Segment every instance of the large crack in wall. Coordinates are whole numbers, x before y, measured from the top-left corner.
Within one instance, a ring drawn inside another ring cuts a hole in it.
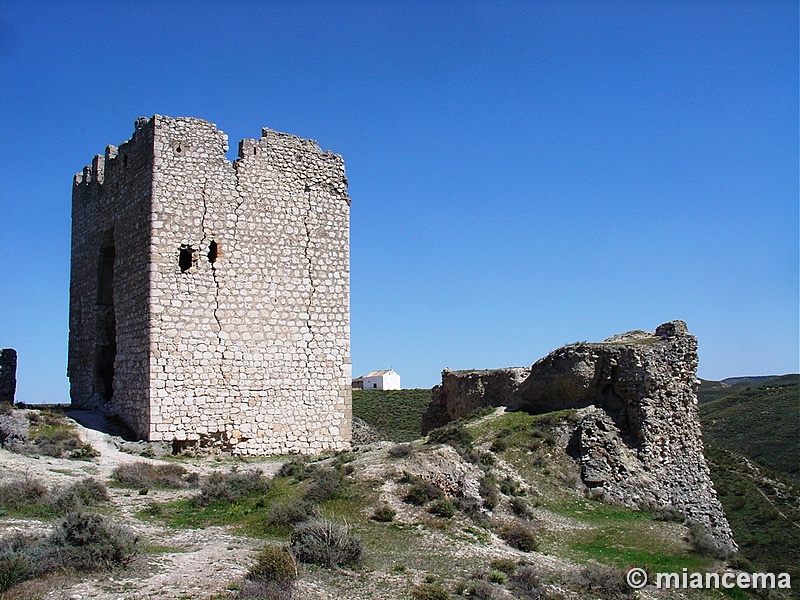
[[[306,201],[305,212],[303,218],[303,222],[305,233],[303,251],[307,264],[307,271],[310,290],[306,314],[308,315],[306,324],[310,337],[305,346],[306,364],[309,365],[311,361],[311,344],[315,338],[314,330],[311,321],[314,299],[316,292],[316,286],[313,271],[313,263],[311,255],[311,244],[312,238],[310,221],[313,208],[310,185],[306,184],[304,188],[304,197]]]

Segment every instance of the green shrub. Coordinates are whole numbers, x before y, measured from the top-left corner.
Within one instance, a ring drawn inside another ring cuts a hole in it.
[[[519,517],[528,519],[533,516],[533,512],[529,502],[521,497],[514,497],[509,502],[509,506],[513,514]]]
[[[291,599],[295,583],[298,577],[297,563],[291,552],[284,546],[268,546],[257,552],[255,564],[249,571],[237,596],[241,600],[287,600]]]
[[[295,557],[300,561],[329,567],[355,565],[360,561],[363,551],[363,545],[360,538],[350,532],[347,526],[338,524],[322,519],[302,523],[296,528],[291,537],[291,550]]]
[[[517,563],[511,559],[503,558],[498,558],[500,559],[495,559],[490,562],[490,567],[494,570],[502,572],[506,574],[510,574],[514,572],[517,568]]]
[[[499,453],[504,451],[508,448],[508,444],[506,440],[500,437],[496,437],[493,441],[490,447],[491,452]]]
[[[433,500],[440,499],[443,495],[442,491],[433,484],[424,480],[420,480],[413,484],[405,494],[404,499],[406,503],[422,506]]]
[[[307,488],[304,494],[304,499],[310,502],[317,503],[321,503],[339,497],[343,493],[345,488],[344,475],[340,470],[334,469],[318,469],[312,474],[313,479]]]
[[[260,470],[241,472],[233,469],[228,473],[214,473],[202,481],[200,485],[201,491],[193,500],[196,505],[207,506],[213,503],[234,503],[246,496],[257,494],[266,494],[271,488],[271,481],[262,475]]]
[[[607,597],[616,598],[628,596],[632,590],[628,585],[625,576],[625,572],[615,568],[595,563],[589,563],[575,576],[574,581],[581,589],[592,592],[594,594],[600,594]]]
[[[271,508],[268,514],[267,521],[270,526],[282,528],[294,526],[298,524],[319,516],[317,508],[311,503],[305,500],[295,500],[284,503],[278,504]]]
[[[391,508],[388,504],[384,504],[377,508],[376,508],[371,518],[376,521],[381,522],[391,522],[396,515],[396,511]]]
[[[507,573],[497,570],[493,570],[487,575],[487,580],[492,583],[501,584],[505,584],[508,579]]]
[[[28,439],[24,451],[29,454],[82,460],[95,457],[100,454],[93,449],[91,445],[83,442],[80,438],[74,426],[61,415],[50,411],[33,411],[27,414],[30,425]]]
[[[480,600],[499,600],[507,597],[504,593],[502,589],[485,580],[481,579],[471,581],[467,587],[467,591],[470,597],[476,598]]]
[[[488,510],[493,510],[496,506],[500,499],[500,496],[495,479],[492,476],[488,475],[483,477],[479,483],[479,493],[483,500],[483,506]]]
[[[119,465],[113,472],[111,477],[120,484],[132,488],[179,488],[190,487],[197,484],[197,476],[188,472],[182,465],[174,464],[155,464],[142,461]]]
[[[448,600],[451,596],[448,591],[438,585],[429,583],[425,583],[414,587],[411,591],[411,595],[414,600]]]
[[[472,448],[473,442],[472,434],[460,422],[452,422],[444,426],[431,430],[428,434],[428,439],[429,443],[434,443],[447,444],[452,446],[461,454],[469,452]]]
[[[515,522],[502,528],[499,534],[502,539],[509,545],[519,550],[526,552],[531,552],[537,550],[539,543],[536,534],[532,527],[525,523]]]
[[[0,508],[8,510],[19,510],[42,502],[48,494],[48,490],[44,483],[37,479],[31,478],[26,475],[24,478],[16,479],[0,485]]]
[[[306,477],[308,472],[308,465],[306,461],[302,459],[294,459],[282,465],[278,472],[278,476],[285,477],[292,477],[299,481],[300,481]]]
[[[451,501],[445,498],[434,501],[429,510],[430,513],[444,518],[452,518],[456,513],[456,507]]]
[[[516,480],[510,477],[506,477],[500,484],[500,491],[504,494],[510,496],[518,496],[522,494],[521,490],[520,485]]]
[[[45,502],[50,509],[57,514],[65,514],[71,511],[79,510],[83,507],[93,506],[110,500],[105,485],[93,478],[85,478],[61,490],[50,495]]]

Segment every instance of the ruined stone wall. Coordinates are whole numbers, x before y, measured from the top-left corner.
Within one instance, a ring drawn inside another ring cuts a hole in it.
[[[505,406],[511,409],[515,408],[518,388],[530,373],[530,368],[512,367],[500,369],[454,371],[446,368],[441,373],[442,383],[432,389],[432,400],[422,418],[422,430],[425,434],[432,429],[468,416],[476,411],[489,406]]]
[[[149,149],[152,172],[141,195],[148,198],[146,263],[142,266],[147,297],[141,305],[148,315],[140,332],[147,358],[137,366],[148,387],[134,402],[128,402],[114,371],[114,393],[109,404],[146,439],[217,445],[241,454],[298,452],[311,453],[344,448],[350,440],[351,420],[349,340],[349,201],[342,157],[321,150],[315,142],[265,129],[258,140],[242,140],[238,160],[232,164],[226,159],[227,137],[212,124],[198,119],[156,116],[137,127],[152,133]],[[144,428],[130,410],[137,404],[146,408]],[[114,272],[115,278],[127,259],[118,249]],[[83,227],[73,227],[73,236],[83,234]],[[117,363],[122,366],[126,360],[118,352]],[[125,199],[139,203],[135,193]]]
[[[426,416],[425,431],[449,418],[459,418],[480,407],[501,405],[538,414],[567,409],[577,409],[567,451],[580,466],[582,480],[593,497],[635,508],[669,506],[677,507],[688,519],[703,524],[723,549],[733,550],[737,547],[713,486],[704,456],[697,402],[697,341],[681,320],[660,325],[655,332],[634,331],[619,335],[600,343],[584,343],[562,347],[534,363],[521,383],[514,379],[508,369],[474,372],[444,371]],[[508,384],[500,394],[487,383],[505,380]]]
[[[6,349],[0,349],[0,402],[13,404],[15,396],[16,384],[17,352],[13,349],[10,348]]]

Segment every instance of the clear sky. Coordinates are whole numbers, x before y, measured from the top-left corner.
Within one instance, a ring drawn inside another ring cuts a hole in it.
[[[131,137],[135,118],[157,114],[204,117],[229,134],[232,157],[241,137],[258,137],[262,125],[307,137],[344,156],[351,194],[352,355],[354,375],[391,366],[402,375],[404,388],[436,385],[441,370],[529,365],[560,345],[684,319],[699,339],[701,378],[798,372],[798,2],[773,1],[570,1],[90,2],[0,1],[0,346],[19,350],[18,401],[66,403],[71,177],[98,153]]]

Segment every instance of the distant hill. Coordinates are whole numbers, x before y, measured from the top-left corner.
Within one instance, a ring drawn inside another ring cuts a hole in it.
[[[431,389],[371,390],[364,390],[354,389],[352,393],[353,405],[353,416],[363,419],[385,439],[398,442],[408,442],[422,437],[421,428],[421,417],[431,401]]]
[[[715,445],[743,455],[760,464],[785,474],[795,481],[800,483],[800,375],[785,375],[765,378],[731,378],[720,382],[702,381],[699,391],[700,414],[706,445]]]
[[[780,474],[763,467],[739,454],[712,444],[707,444],[705,452],[715,486],[736,539],[740,547],[740,556],[752,562],[754,569],[763,569],[773,572],[791,572],[793,581],[799,576],[800,560],[800,488],[794,482]]]

